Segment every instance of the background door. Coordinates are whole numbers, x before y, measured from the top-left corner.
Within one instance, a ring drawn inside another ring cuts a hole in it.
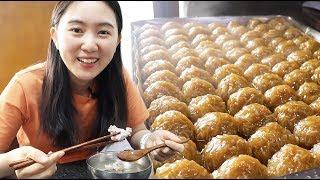
[[[47,50],[50,37],[49,36],[50,23],[51,13],[56,2],[52,1],[35,1],[21,2],[7,1],[9,2],[2,1],[0,4],[0,94],[16,72],[28,66],[37,62],[43,61],[46,57]]]

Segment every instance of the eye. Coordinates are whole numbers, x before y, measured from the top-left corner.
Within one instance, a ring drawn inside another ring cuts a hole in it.
[[[110,33],[109,32],[105,30],[102,30],[97,33],[104,36],[106,35],[110,35]]]
[[[69,30],[73,31],[71,32],[78,33],[82,33],[82,30],[79,28],[73,28]]]

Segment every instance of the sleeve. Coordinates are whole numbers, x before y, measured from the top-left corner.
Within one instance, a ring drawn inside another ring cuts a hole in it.
[[[136,85],[133,81],[128,72],[124,67],[123,69],[125,82],[126,84],[127,95],[128,113],[128,126],[133,128],[142,123],[149,117],[149,113]]]
[[[26,105],[26,100],[24,92],[21,85],[17,80],[15,75],[0,95],[0,151],[6,151],[8,150],[18,131],[25,119]]]

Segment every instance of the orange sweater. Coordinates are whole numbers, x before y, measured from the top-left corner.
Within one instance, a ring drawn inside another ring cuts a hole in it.
[[[11,143],[16,135],[20,147],[21,146],[32,146],[46,153],[50,151],[53,152],[59,150],[52,145],[52,139],[45,134],[41,133],[37,133],[40,128],[39,110],[39,106],[42,90],[42,86],[44,74],[44,67],[45,63],[40,63],[29,67],[15,74],[0,96],[0,151],[8,151]],[[79,127],[80,141],[83,142],[90,140],[90,135],[93,130],[93,122],[96,116],[97,100],[82,96],[77,94],[73,94],[74,99],[73,103],[78,112],[77,116],[75,119]],[[134,127],[144,122],[147,118],[149,116],[148,111],[139,93],[137,88],[131,79],[127,71],[124,69],[124,75],[127,89],[128,115],[128,127]],[[76,152],[67,154],[58,162],[63,163],[86,159],[90,155],[95,151],[87,151],[85,152]]]

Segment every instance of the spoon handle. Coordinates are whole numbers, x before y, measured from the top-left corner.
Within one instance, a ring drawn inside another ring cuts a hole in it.
[[[164,143],[148,148],[146,148],[147,153],[148,153],[156,149],[164,147],[166,147],[168,146]],[[181,142],[179,143],[183,144],[189,141],[189,138],[187,138]]]
[[[155,146],[149,148],[148,147],[146,151],[149,153],[150,152],[154,150],[160,148],[168,146],[164,143],[161,144],[159,144]]]

